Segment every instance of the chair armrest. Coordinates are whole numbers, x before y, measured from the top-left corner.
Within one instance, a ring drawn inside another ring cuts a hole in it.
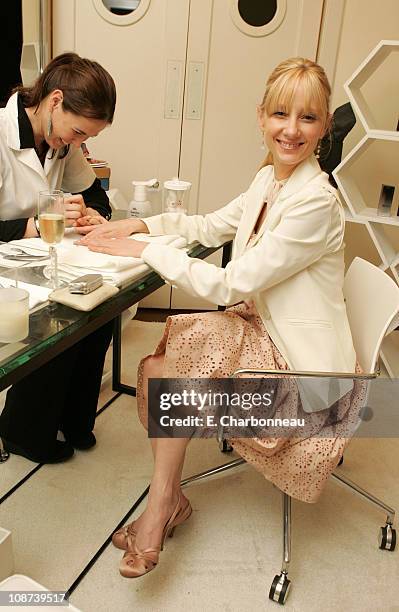
[[[229,377],[234,378],[241,374],[265,375],[263,376],[271,375],[285,377],[299,377],[338,378],[342,378],[358,380],[369,380],[377,378],[380,374],[380,370],[379,369],[371,373],[364,373],[318,372],[287,370],[262,369],[238,368]]]

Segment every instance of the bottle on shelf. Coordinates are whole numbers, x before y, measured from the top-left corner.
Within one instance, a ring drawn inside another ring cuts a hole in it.
[[[134,188],[133,199],[130,201],[128,209],[128,216],[132,217],[143,218],[148,217],[152,215],[152,206],[148,198],[147,189],[152,188],[156,189],[159,184],[157,179],[151,179],[147,181],[131,181]]]
[[[395,188],[395,186],[389,185],[385,185],[383,184],[381,189],[379,203],[378,202],[377,214],[381,216],[389,217],[391,216],[392,206]]]

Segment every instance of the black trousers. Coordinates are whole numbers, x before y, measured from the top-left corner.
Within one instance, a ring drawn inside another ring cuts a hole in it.
[[[34,452],[52,451],[59,430],[70,434],[83,435],[91,432],[94,426],[105,356],[112,337],[113,323],[112,320],[17,383],[8,391],[5,406],[0,417],[0,437]]]

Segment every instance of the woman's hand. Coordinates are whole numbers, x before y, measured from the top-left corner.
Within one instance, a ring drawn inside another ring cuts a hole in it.
[[[125,219],[117,221],[112,221],[98,226],[90,224],[83,226],[77,226],[76,231],[81,234],[90,234],[82,239],[77,243],[87,245],[89,240],[93,238],[125,238],[135,233],[149,233],[148,228],[144,222],[139,219],[133,218],[131,219]]]
[[[92,233],[91,235],[85,238],[85,245],[92,251],[121,256],[140,258],[143,251],[149,243],[125,238],[106,238],[102,237],[94,238]],[[83,240],[77,242],[77,244],[82,244]]]
[[[88,232],[90,227],[93,229],[97,226],[110,223],[103,217],[99,214],[94,214],[90,211],[94,210],[87,208],[87,212],[90,213],[85,216],[77,219],[75,228],[78,233],[80,228],[87,228]]]

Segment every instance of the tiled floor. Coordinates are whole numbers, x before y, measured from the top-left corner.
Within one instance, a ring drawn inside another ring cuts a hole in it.
[[[281,563],[281,513],[279,492],[250,467],[244,466],[238,470],[191,487],[188,492],[194,511],[190,520],[176,531],[175,537],[167,542],[156,570],[138,580],[123,579],[117,571],[121,552],[108,545],[71,594],[71,602],[83,612],[118,611],[223,611],[240,612],[279,609],[266,598],[270,584]],[[73,459],[64,464],[41,467],[0,506],[0,525],[12,531],[16,572],[27,575],[51,589],[62,590],[70,587],[148,484],[152,467],[151,453],[145,433],[137,419],[134,398],[122,396],[98,416],[95,430],[99,445],[89,451],[76,453]],[[290,575],[293,587],[285,609],[303,612],[345,610],[356,611],[399,611],[399,552],[379,551],[377,543],[378,530],[385,520],[384,514],[330,481],[319,503],[312,505],[293,502],[293,557]],[[340,471],[399,508],[399,486],[398,473],[399,443],[397,439],[352,441]],[[124,331],[123,382],[133,383],[138,359],[153,349],[162,332],[162,324],[132,321]],[[184,473],[189,475],[225,461],[214,440],[196,440],[190,446]],[[0,466],[0,497],[36,466],[23,458],[12,456],[8,462]],[[112,396],[111,389],[104,388],[100,406]]]

